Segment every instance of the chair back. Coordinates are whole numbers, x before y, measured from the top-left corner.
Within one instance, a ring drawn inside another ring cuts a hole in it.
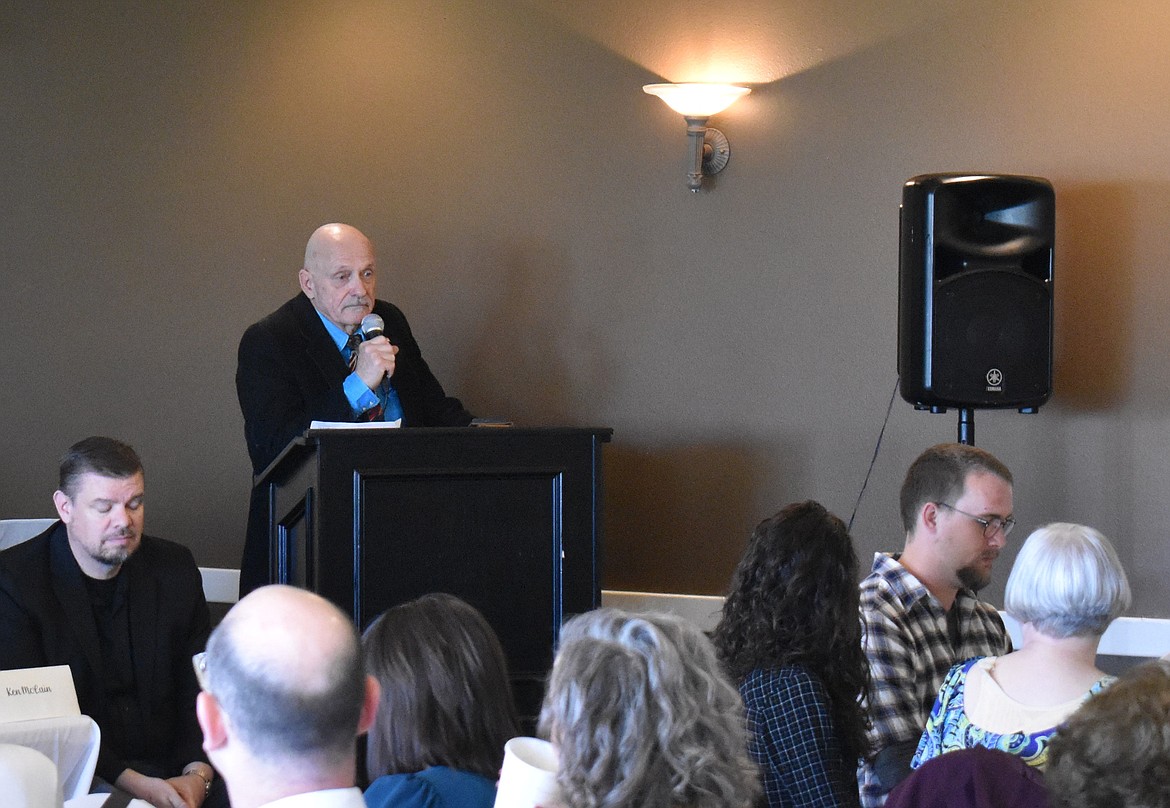
[[[884,808],[1050,808],[1042,772],[1026,764],[1020,757],[999,750],[976,747],[946,753],[929,760],[913,772],[890,792]]]
[[[62,808],[63,800],[56,767],[48,757],[39,751],[26,747],[10,744],[0,744],[0,803],[8,808]]]

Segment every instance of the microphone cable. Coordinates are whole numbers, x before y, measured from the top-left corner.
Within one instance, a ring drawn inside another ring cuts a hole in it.
[[[891,394],[885,417],[880,430],[872,457],[846,529],[851,533],[854,520],[858,510],[878,456],[886,428],[890,419],[894,402],[900,383],[900,375],[896,373],[894,389]]]

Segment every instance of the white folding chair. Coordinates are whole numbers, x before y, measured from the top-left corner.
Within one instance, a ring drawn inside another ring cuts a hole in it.
[[[63,800],[56,767],[48,757],[35,749],[11,744],[0,744],[0,798],[6,808],[62,808]]]

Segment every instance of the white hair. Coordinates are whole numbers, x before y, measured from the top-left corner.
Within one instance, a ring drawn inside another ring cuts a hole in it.
[[[1102,635],[1111,622],[1130,606],[1132,598],[1127,576],[1110,541],[1094,528],[1070,523],[1053,523],[1036,529],[1025,541],[1015,561],[1006,586],[1005,607],[1007,612],[1022,623],[1030,623],[1041,633],[1054,638]]]

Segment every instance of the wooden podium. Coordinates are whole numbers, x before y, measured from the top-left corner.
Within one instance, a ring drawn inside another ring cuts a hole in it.
[[[268,497],[270,580],[305,587],[335,602],[362,629],[385,609],[429,592],[443,591],[459,596],[480,610],[498,634],[506,652],[521,713],[534,716],[563,619],[601,604],[601,450],[613,430],[601,428],[553,428],[472,427],[455,428],[311,430],[291,443],[258,480]]]

